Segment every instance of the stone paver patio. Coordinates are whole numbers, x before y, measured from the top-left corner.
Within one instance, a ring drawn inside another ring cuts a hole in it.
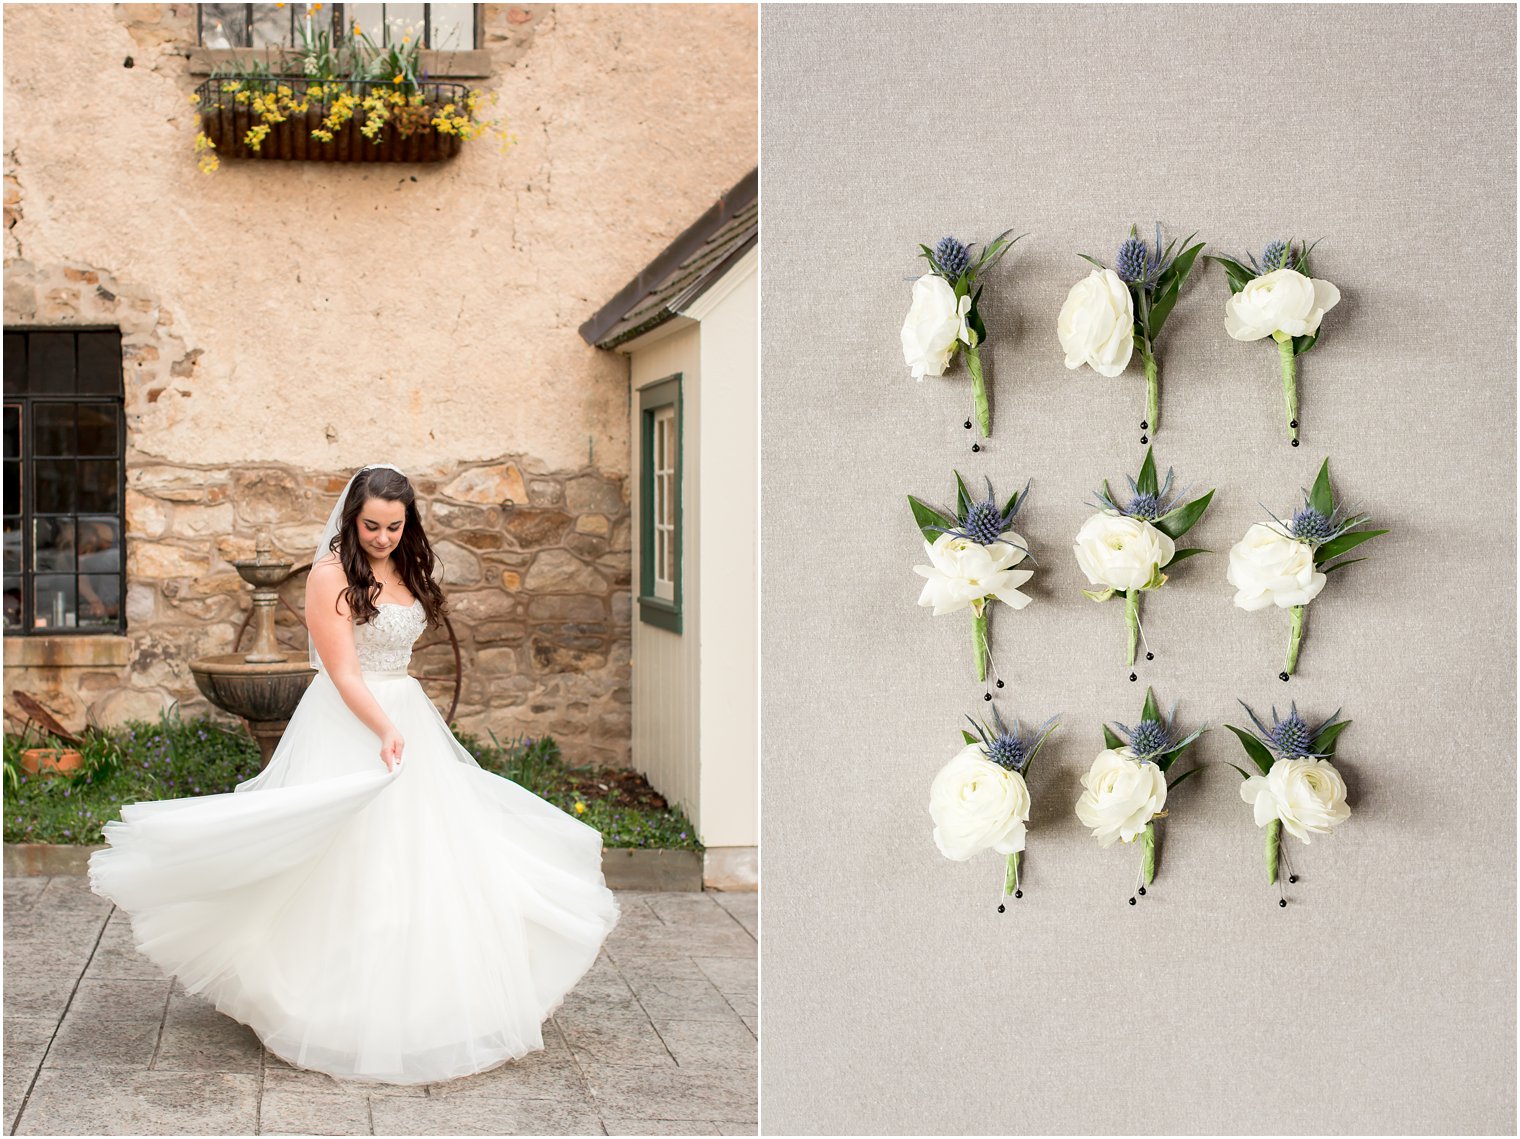
[[[354,1085],[290,1067],[264,1050],[253,1032],[184,990],[133,949],[127,916],[89,891],[86,878],[5,877],[4,931],[4,1110],[8,1135],[268,1135],[755,1134],[757,1117],[756,894],[618,892],[624,916],[594,966],[545,1028],[546,1049],[487,1073],[423,1087]]]

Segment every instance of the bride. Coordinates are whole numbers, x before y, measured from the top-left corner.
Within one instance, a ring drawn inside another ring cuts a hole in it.
[[[414,641],[445,609],[410,483],[397,467],[381,463],[356,472],[331,513],[308,578],[306,608],[312,665],[318,669],[265,769],[227,793],[130,804],[103,829],[108,846],[89,859],[90,888],[128,912],[138,949],[223,1013],[252,1027],[268,1049],[292,1065],[368,1082],[422,1084],[482,1071],[543,1047],[541,1025],[590,966],[618,917],[618,903],[603,881],[600,833],[509,780],[483,770],[457,740],[408,667]]]

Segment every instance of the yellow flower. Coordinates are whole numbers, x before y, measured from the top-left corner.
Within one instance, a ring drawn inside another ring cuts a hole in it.
[[[191,104],[195,104],[199,103],[199,96],[196,94],[191,94],[189,97],[189,101]]]
[[[404,78],[403,74],[398,74],[392,79],[393,84],[399,84],[403,82]]]
[[[584,814],[586,810],[586,806],[583,802],[577,801],[574,806],[574,810],[577,815]]]
[[[363,35],[362,30],[358,22],[354,21],[352,28],[352,33],[355,35]]]

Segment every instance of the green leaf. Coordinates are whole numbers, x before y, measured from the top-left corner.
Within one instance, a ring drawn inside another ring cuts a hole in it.
[[[1057,721],[1044,731],[1035,742],[1028,753],[1028,757],[1025,764],[1030,763],[1051,734],[1061,726]]]
[[[991,266],[1018,241],[1030,234],[1026,233],[1008,240],[1007,235],[1013,231],[1009,229],[986,245],[974,266],[973,271],[978,272]]]
[[[1026,481],[1026,487],[1021,491],[1016,491],[1007,501],[1003,507],[1002,513],[1006,516],[1015,509],[1022,495],[1027,495],[1032,479]]]
[[[1302,355],[1311,349],[1317,341],[1318,333],[1308,335],[1292,337],[1293,349],[1294,356]]]
[[[1323,462],[1310,493],[1310,506],[1324,516],[1329,517],[1334,509],[1333,493],[1330,481],[1328,456]]]
[[[1170,267],[1164,284],[1158,282],[1157,298],[1150,311],[1149,322],[1149,335],[1153,341],[1159,334],[1174,306],[1181,288],[1190,273],[1197,255],[1205,247],[1202,242],[1181,253]]]
[[[1083,595],[1096,602],[1104,602],[1110,599],[1116,591],[1111,587],[1101,591],[1089,590],[1082,590]]]
[[[1152,445],[1148,447],[1136,484],[1140,494],[1158,494],[1158,483]]]
[[[1202,770],[1202,766],[1198,766],[1187,771],[1169,782],[1168,787],[1169,791],[1176,788],[1176,786],[1186,779]]]
[[[1224,725],[1239,738],[1247,753],[1260,770],[1263,775],[1268,774],[1274,761],[1270,752],[1262,743],[1249,733],[1232,725]]]
[[[1103,263],[1088,255],[1084,254],[1078,254],[1078,256],[1092,264],[1101,270],[1105,270],[1108,268]]]
[[[1144,591],[1151,591],[1160,588],[1168,579],[1168,575],[1161,573],[1161,568],[1159,564],[1153,563],[1150,577],[1147,581],[1141,588]]]
[[[1367,559],[1365,558],[1354,558],[1344,560],[1331,565],[1322,565],[1317,567],[1322,573],[1328,574],[1334,571]]]
[[[1248,779],[1252,776],[1239,766],[1229,762],[1228,765],[1238,772],[1242,777],[1244,779]]]
[[[979,309],[979,301],[982,291],[982,287],[978,286],[967,315],[968,327],[973,334],[973,347],[977,344],[984,343],[986,339],[986,328]]]
[[[1333,755],[1338,737],[1353,721],[1347,720],[1328,725],[1315,736],[1310,745],[1310,750],[1317,753],[1322,753]]]
[[[1205,727],[1196,730],[1183,739],[1179,744],[1161,755],[1158,760],[1158,765],[1163,771],[1167,770],[1186,748],[1190,746],[1209,729]]]
[[[952,529],[957,525],[956,520],[947,517],[936,509],[909,495],[908,499],[916,522],[924,537],[931,545],[940,537],[940,533],[929,527],[937,525]]]
[[[1156,527],[1175,540],[1179,538],[1195,525],[1207,509],[1215,492],[1211,489],[1207,494],[1191,502],[1176,508],[1155,522]]]
[[[966,517],[971,501],[970,494],[963,480],[958,471],[954,471],[957,491],[957,512],[962,517]]]
[[[1141,714],[1141,719],[1158,721],[1161,719],[1152,688],[1148,686]]]
[[[964,741],[968,745],[974,745],[982,742],[972,733],[963,729],[961,731]]]
[[[1107,725],[1103,725],[1103,733],[1106,747],[1110,749],[1118,749],[1124,746],[1123,742]]]
[[[1322,544],[1316,549],[1314,557],[1316,564],[1329,561],[1353,549],[1369,539],[1388,533],[1387,529],[1375,529],[1344,533]]]
[[[1251,280],[1258,275],[1248,267],[1230,258],[1217,255],[1208,255],[1207,259],[1212,260],[1220,264],[1226,273],[1232,295],[1237,293]]]
[[[1200,548],[1185,548],[1176,550],[1173,557],[1167,564],[1167,568],[1171,568],[1181,561],[1193,556],[1201,554],[1209,554],[1214,552],[1209,550]]]

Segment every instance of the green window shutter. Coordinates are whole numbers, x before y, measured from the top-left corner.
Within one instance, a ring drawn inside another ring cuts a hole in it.
[[[682,491],[684,471],[682,376],[678,373],[639,390],[640,428],[640,555],[638,605],[641,621],[679,634],[682,630]],[[672,428],[667,439],[671,454],[664,451],[657,430],[667,418]],[[657,518],[657,505],[667,505],[669,509]],[[657,460],[664,457],[663,469],[657,471]],[[668,554],[662,566],[661,550]]]

